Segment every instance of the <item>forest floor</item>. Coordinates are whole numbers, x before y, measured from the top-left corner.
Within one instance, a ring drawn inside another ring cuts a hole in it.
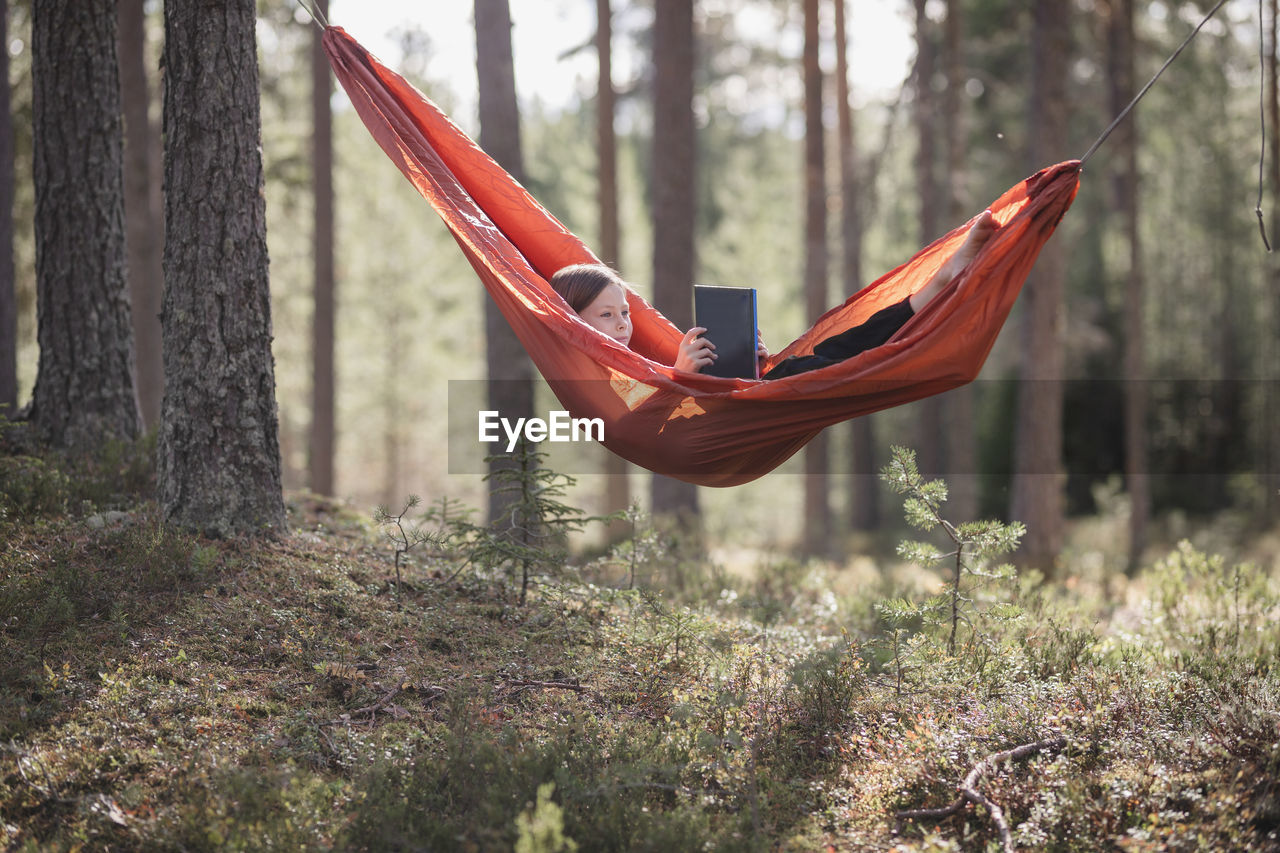
[[[534,584],[523,606],[510,574],[469,563],[465,554],[409,551],[398,579],[391,546],[377,523],[337,503],[296,495],[289,502],[291,533],[265,542],[205,540],[163,525],[153,501],[83,493],[88,479],[34,459],[0,460],[0,654],[0,848],[8,850],[581,850],[1280,850],[1280,625],[1274,564],[1219,559],[1185,542],[1131,580],[1104,580],[1068,563],[1055,585],[1022,578],[990,602],[975,594],[955,651],[949,651],[950,625],[904,609],[939,585],[904,565],[845,567],[773,558],[742,574],[663,548],[646,558],[639,590],[620,589],[618,563],[580,567]]]

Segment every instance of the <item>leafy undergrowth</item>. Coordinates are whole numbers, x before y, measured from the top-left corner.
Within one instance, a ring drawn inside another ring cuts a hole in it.
[[[976,785],[1002,811],[1017,847],[1030,850],[1268,850],[1280,848],[1280,681],[1274,668],[1280,641],[1272,579],[1183,546],[1135,581],[1125,607],[1025,581],[1001,595],[1021,616],[993,621],[977,590],[953,655],[947,641],[955,626],[931,626],[928,606],[885,607],[901,591],[882,579],[840,599],[829,568],[777,563],[752,581],[717,576],[694,591],[688,559],[669,555],[649,564],[653,586],[678,574],[687,582],[683,598],[571,579],[534,585],[520,607],[518,582],[428,551],[405,560],[399,589],[392,553],[367,522],[332,503],[300,496],[290,505],[293,534],[262,544],[203,540],[165,528],[147,500],[108,513],[0,515],[0,843],[5,849],[220,850],[252,849],[487,850],[999,850],[1001,834],[986,807],[967,804],[945,817],[896,819],[896,812],[948,806],[965,776],[987,756],[1021,744],[1053,741],[1028,759],[995,765]]]

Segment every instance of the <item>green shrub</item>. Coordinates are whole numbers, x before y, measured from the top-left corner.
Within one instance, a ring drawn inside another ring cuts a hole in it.
[[[233,766],[222,769],[204,766],[191,767],[182,779],[176,804],[159,828],[157,848],[196,851],[327,850],[335,825],[342,822],[341,812],[336,808],[344,786],[306,771],[288,766],[280,767]]]
[[[585,851],[691,851],[751,848],[740,839],[730,841],[733,831],[741,828],[736,817],[702,806],[696,790],[686,789],[683,777],[689,756],[660,732],[648,727],[611,729],[589,717],[572,718],[547,730],[544,737],[534,739],[510,727],[494,728],[482,724],[480,708],[458,708],[448,734],[437,748],[422,751],[410,758],[381,761],[356,783],[363,803],[338,844],[345,849],[514,850],[531,815],[557,808],[560,836]]]
[[[149,434],[133,442],[109,441],[92,453],[72,456],[52,452],[42,457],[20,454],[0,456],[0,510],[16,519],[55,517],[71,512],[129,505],[154,493],[154,434]]]

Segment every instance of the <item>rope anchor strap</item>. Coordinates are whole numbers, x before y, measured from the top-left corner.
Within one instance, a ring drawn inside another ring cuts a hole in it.
[[[1080,162],[1082,167],[1094,153],[1145,96],[1164,72],[1179,56],[1201,30],[1226,2],[1226,0],[1221,0],[1212,8],[1138,93],[1102,133],[1081,158]]]
[[[303,8],[317,25],[325,29],[329,28],[329,23],[317,4],[317,0],[297,0],[298,4]]]

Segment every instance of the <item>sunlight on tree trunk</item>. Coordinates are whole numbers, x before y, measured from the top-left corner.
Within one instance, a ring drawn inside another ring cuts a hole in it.
[[[14,234],[13,211],[15,191],[13,128],[9,86],[0,86],[0,417],[13,418],[17,405],[17,307],[14,256]],[[0,46],[8,46],[8,0],[0,0]],[[6,48],[0,55],[0,64],[6,83],[9,79],[9,53]]]
[[[1268,438],[1262,453],[1266,461],[1263,483],[1265,495],[1263,504],[1264,518],[1275,519],[1280,513],[1280,342],[1275,334],[1264,335],[1263,353],[1264,363],[1263,377],[1267,380],[1264,407]],[[1271,200],[1270,230],[1273,249],[1276,243],[1277,225],[1280,221],[1280,76],[1277,72],[1278,26],[1280,15],[1280,0],[1269,0],[1267,42],[1269,49],[1265,51],[1265,65],[1268,97],[1266,103],[1268,143],[1268,183]],[[1272,252],[1268,257],[1265,292],[1270,294],[1270,330],[1280,329],[1280,252]]]

